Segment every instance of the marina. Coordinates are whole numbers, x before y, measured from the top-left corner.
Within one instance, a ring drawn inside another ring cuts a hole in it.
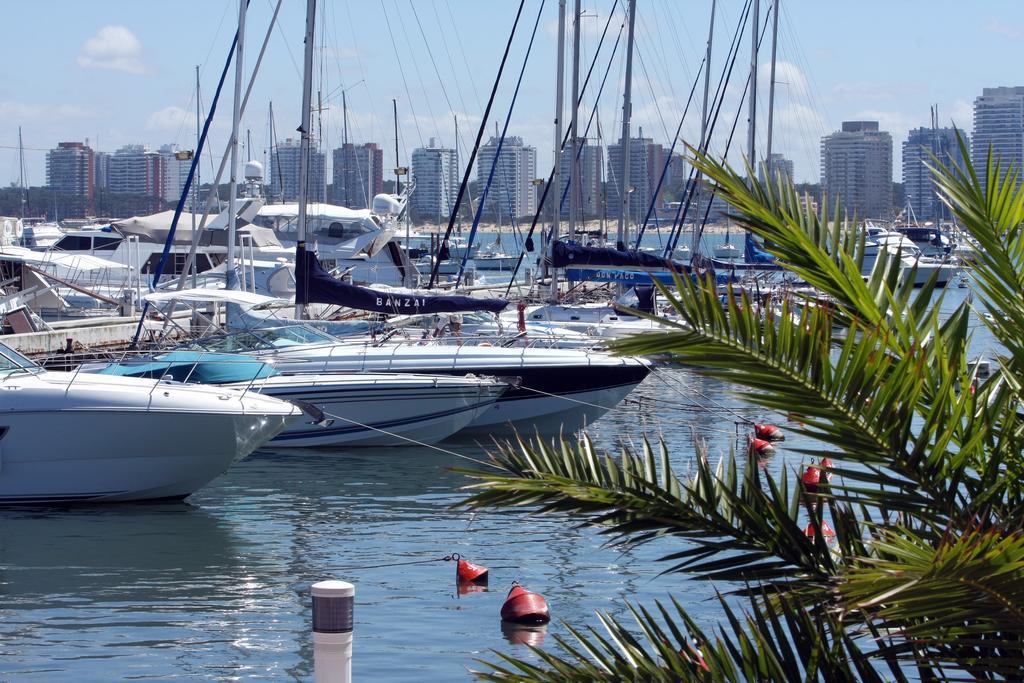
[[[26,145],[19,119],[9,187],[0,190],[0,324],[0,680],[492,680],[929,680],[959,675],[1018,680],[1024,578],[1020,420],[1024,306],[1024,196],[1015,167],[1024,151],[1001,148],[1009,109],[1024,109],[1024,87],[983,88],[970,131],[942,120],[936,93],[927,127],[909,127],[921,114],[872,111],[871,96],[817,88],[815,71],[835,76],[831,42],[804,46],[799,37],[837,12],[772,0],[700,3],[689,11],[655,0],[520,0],[482,8],[462,0],[382,0],[380,8],[317,0],[226,0],[187,35],[163,9],[136,6],[83,40],[70,29],[80,10],[55,20],[63,48],[33,70],[84,103],[47,112],[0,103],[0,128],[12,111],[61,140],[49,148]],[[117,81],[117,105],[98,115],[89,101]],[[157,152],[122,132],[168,137]],[[891,131],[906,136],[898,175]],[[950,80],[941,105],[973,84]],[[72,62],[90,93],[64,82]],[[91,141],[74,131],[103,121]]]

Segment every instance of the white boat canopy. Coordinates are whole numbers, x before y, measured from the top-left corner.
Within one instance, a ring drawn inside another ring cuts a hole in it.
[[[143,298],[150,303],[166,303],[172,301],[195,303],[233,303],[250,307],[274,303],[286,303],[281,299],[250,292],[238,290],[203,288],[196,288],[144,294]]]
[[[113,261],[85,254],[70,254],[51,251],[45,252],[36,251],[23,247],[5,246],[0,248],[0,260],[8,260],[42,266],[52,265],[71,270],[83,271],[104,269],[119,270],[128,269],[127,265]]]

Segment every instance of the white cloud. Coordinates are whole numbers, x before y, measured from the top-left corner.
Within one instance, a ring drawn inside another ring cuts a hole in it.
[[[147,118],[145,124],[146,129],[166,131],[178,131],[183,126],[190,126],[194,125],[195,117],[195,113],[176,106],[167,106],[150,114]]]
[[[112,25],[101,28],[96,35],[90,38],[85,42],[77,59],[78,65],[83,68],[93,68],[120,71],[135,75],[147,74],[148,69],[142,60],[142,46],[134,34],[124,26]]]
[[[789,61],[779,60],[776,63],[776,87],[780,95],[784,93],[792,97],[806,99],[809,95],[808,83],[803,71]],[[768,88],[771,68],[769,63],[761,63],[758,68],[759,90],[764,83],[764,88]]]
[[[973,128],[973,105],[967,101],[958,99],[954,101],[949,109],[945,110],[940,109],[939,116],[939,126],[945,126],[954,125],[962,130],[970,132]]]
[[[11,121],[19,123],[27,123],[45,121],[65,121],[71,119],[93,118],[98,116],[98,111],[91,107],[68,103],[58,104],[39,104],[4,101],[0,101],[0,121]]]
[[[1007,23],[993,19],[991,19],[983,25],[983,29],[985,32],[1007,38],[1013,41],[1021,41],[1024,37],[1024,25],[1017,23]]]

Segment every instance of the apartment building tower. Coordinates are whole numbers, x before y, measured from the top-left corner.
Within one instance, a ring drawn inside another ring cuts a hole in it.
[[[880,131],[878,121],[847,121],[842,123],[842,129],[821,139],[821,177],[822,189],[831,203],[838,195],[849,217],[868,218],[886,218],[891,214],[893,197],[892,170],[892,139],[888,132]]]

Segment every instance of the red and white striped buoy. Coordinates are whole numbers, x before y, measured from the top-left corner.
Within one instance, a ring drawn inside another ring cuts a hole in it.
[[[827,542],[833,540],[837,534],[835,532],[830,526],[826,520],[822,520],[821,528],[822,536]],[[815,523],[811,522],[805,529],[805,534],[808,538],[813,540],[816,535]]]
[[[781,441],[785,440],[785,436],[781,429],[774,425],[768,424],[754,424],[755,437],[761,439],[769,441]]]
[[[528,591],[517,583],[513,583],[512,587],[501,609],[500,614],[502,620],[516,623],[537,624],[550,622],[550,613],[545,599],[540,594]]]

